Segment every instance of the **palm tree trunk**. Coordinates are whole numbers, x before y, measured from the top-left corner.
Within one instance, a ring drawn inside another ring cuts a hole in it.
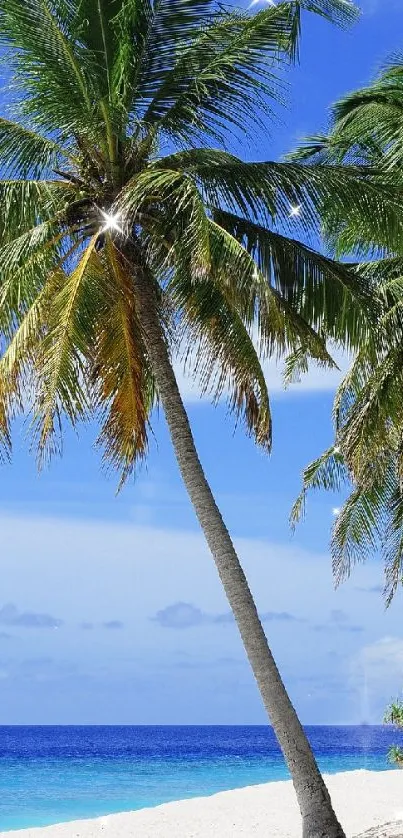
[[[165,414],[180,471],[190,498],[212,554],[223,586],[236,621],[264,704],[291,773],[302,817],[304,838],[346,838],[333,810],[329,794],[318,768],[310,746],[284,685],[268,644],[249,586],[227,529],[205,476],[198,456],[189,422],[170,360],[156,302],[155,291],[147,276],[137,270],[133,279],[135,287],[137,312]]]

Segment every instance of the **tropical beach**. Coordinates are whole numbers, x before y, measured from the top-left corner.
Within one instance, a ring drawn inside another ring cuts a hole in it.
[[[403,838],[403,633],[401,615],[403,575],[403,108],[402,8],[392,0],[243,0],[236,4],[214,0],[0,0],[0,569],[0,834],[28,838],[92,838],[99,835],[150,838]]]
[[[101,828],[112,835],[117,831],[162,835],[210,835],[219,828],[221,834],[248,834],[248,824],[252,834],[297,835],[300,819],[292,786],[273,731],[265,726],[111,727],[44,727],[2,730],[1,769],[0,830],[26,831],[37,835],[56,836],[60,828],[63,833],[86,836]],[[352,727],[320,726],[306,729],[321,770],[351,835],[370,827],[401,818],[401,772],[389,768],[385,754],[395,738],[395,732],[385,727]]]
[[[101,835],[113,838],[141,836],[146,838],[212,838],[218,835],[227,838],[253,836],[257,838],[297,838],[301,833],[301,819],[291,781],[249,787],[235,791],[223,792],[214,796],[181,801],[135,812],[130,812],[56,825],[41,829],[26,829],[12,833],[17,838],[97,838]],[[352,838],[370,830],[368,834],[382,838],[401,838],[403,831],[402,780],[399,772],[391,771],[380,774],[366,771],[357,771],[325,776],[326,783],[345,827],[348,838]],[[384,829],[374,832],[371,830],[384,824]]]

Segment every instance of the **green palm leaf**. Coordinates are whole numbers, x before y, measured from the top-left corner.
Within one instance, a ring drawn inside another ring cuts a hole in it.
[[[230,410],[243,417],[248,430],[263,447],[271,447],[271,421],[268,390],[258,355],[242,318],[237,312],[231,293],[223,291],[222,284],[214,280],[214,274],[195,284],[188,272],[178,269],[175,274],[169,289],[175,303],[182,315],[185,325],[185,355],[188,372],[196,376],[204,393],[209,392],[216,401],[227,391]]]
[[[104,289],[106,303],[95,340],[90,372],[95,392],[96,405],[101,417],[101,429],[97,444],[103,448],[106,462],[121,473],[120,488],[138,462],[146,456],[148,444],[148,429],[151,413],[156,401],[156,391],[153,375],[147,362],[145,349],[133,301],[130,294],[131,280],[125,264],[112,241],[107,241],[107,259],[110,271],[114,279],[114,287]]]
[[[15,171],[22,177],[39,177],[60,165],[60,161],[70,157],[69,152],[53,140],[46,138],[22,125],[0,117],[0,155],[5,162],[6,168],[11,176]]]
[[[281,295],[282,304],[291,318],[291,311],[304,322],[311,324],[315,330],[343,343],[348,350],[354,349],[361,344],[368,332],[369,326],[368,314],[374,306],[370,298],[372,285],[369,277],[357,275],[350,268],[325,257],[297,241],[281,235],[234,214],[215,209],[213,214],[216,221],[242,244],[255,261],[271,286]]]
[[[72,125],[86,133],[91,132],[96,110],[94,103],[94,91],[89,86],[94,79],[93,69],[94,59],[90,52],[79,47],[76,39],[78,34],[68,30],[71,19],[71,4],[58,0],[24,0],[23,5],[17,0],[0,0],[0,42],[8,51],[8,61],[15,67],[24,89],[25,96],[19,107],[28,118],[34,119],[37,126],[51,132],[55,130],[55,119],[60,135],[71,134]]]
[[[65,277],[65,282],[53,299],[50,314],[47,318],[47,329],[41,345],[38,359],[41,363],[41,385],[34,417],[40,460],[57,449],[56,431],[55,422],[59,421],[62,411],[66,413],[72,423],[85,416],[88,405],[86,394],[81,381],[83,370],[83,359],[88,353],[92,335],[91,284],[96,284],[98,277],[102,275],[102,266],[95,249],[98,236],[95,234],[86,248],[77,265],[70,275]]]
[[[137,319],[128,261],[153,276],[168,342],[175,353],[178,322],[199,341],[200,357],[194,360],[203,384],[217,397],[226,390],[232,409],[244,417],[248,430],[267,448],[271,431],[267,389],[259,358],[272,354],[286,356],[288,374],[303,369],[309,356],[328,366],[333,364],[325,343],[330,338],[352,347],[368,332],[371,280],[331,261],[296,240],[295,232],[316,236],[322,206],[332,198],[341,206],[358,205],[388,215],[393,228],[397,203],[355,169],[342,182],[341,171],[323,165],[314,171],[300,164],[247,163],[221,149],[205,149],[206,136],[248,126],[257,101],[263,106],[259,119],[283,99],[281,72],[297,56],[303,8],[343,24],[354,17],[354,6],[341,0],[291,0],[252,14],[231,8],[218,8],[208,0],[113,0],[26,0],[0,0],[0,39],[9,52],[14,81],[14,109],[20,121],[0,120],[0,150],[16,180],[0,181],[0,323],[6,396],[3,427],[12,404],[23,403],[22,392],[28,380],[40,459],[58,448],[57,431],[64,413],[73,423],[95,412],[101,422],[100,440],[106,459],[126,476],[146,452],[150,416],[157,391]],[[289,220],[291,204],[303,203],[301,218]],[[161,151],[167,135],[171,138],[171,153],[164,157]],[[197,136],[203,136],[203,148],[185,146]],[[271,228],[292,225],[292,237]],[[222,370],[215,378],[214,361]]]
[[[244,127],[257,119],[258,107],[272,113],[269,104],[270,99],[280,100],[278,69],[284,62],[294,58],[298,51],[301,7],[344,23],[352,20],[357,12],[350,2],[311,2],[284,2],[251,16],[244,12],[226,11],[207,24],[198,36],[180,51],[175,65],[163,80],[144,114],[144,123],[149,124],[157,123],[168,133],[186,140],[209,133],[213,137],[221,137],[224,126]]]

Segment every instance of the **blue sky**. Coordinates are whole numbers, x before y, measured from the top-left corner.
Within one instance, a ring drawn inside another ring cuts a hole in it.
[[[94,428],[66,435],[64,456],[38,477],[21,428],[16,428],[13,464],[1,468],[0,511],[2,539],[2,580],[0,604],[0,723],[67,723],[170,724],[181,723],[264,723],[264,713],[213,565],[178,475],[162,415],[156,418],[149,460],[139,476],[115,499],[116,478],[103,476],[97,453],[93,450]],[[274,413],[274,450],[270,459],[261,454],[226,415],[225,407],[214,408],[199,399],[193,385],[178,372],[203,463],[228,525],[235,539],[274,652],[294,702],[304,723],[353,723],[379,721],[386,701],[402,689],[403,677],[403,636],[400,599],[385,614],[380,592],[383,577],[377,560],[357,569],[351,580],[335,593],[333,588],[328,545],[333,510],[340,500],[324,494],[310,498],[307,520],[292,537],[288,524],[289,509],[298,490],[301,468],[331,441],[331,407],[336,375],[313,370],[286,395],[281,388],[281,370],[267,368]],[[306,18],[300,66],[291,73],[291,103],[280,128],[266,143],[251,137],[244,155],[261,159],[277,158],[305,135],[326,128],[328,107],[340,95],[368,81],[389,54],[400,49],[401,17],[398,0],[364,0],[362,21],[349,32],[341,32],[318,20]]]

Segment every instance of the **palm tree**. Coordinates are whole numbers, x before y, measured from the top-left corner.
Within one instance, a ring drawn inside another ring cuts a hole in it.
[[[330,199],[368,215],[396,220],[401,210],[356,169],[343,176],[331,168],[267,162],[245,163],[226,150],[226,138],[261,128],[282,96],[281,72],[298,53],[301,7],[345,23],[355,14],[348,0],[295,0],[268,7],[254,15],[205,0],[17,0],[0,0],[0,36],[11,78],[12,112],[0,120],[0,149],[4,178],[0,183],[0,341],[0,425],[5,457],[9,455],[12,419],[20,411],[28,413],[40,464],[59,449],[64,418],[75,424],[95,414],[101,425],[99,439],[106,461],[120,471],[122,483],[145,456],[152,412],[158,400],[164,409],[180,471],[209,546],[240,631],[263,700],[291,772],[301,810],[304,838],[343,838],[329,795],[269,648],[245,575],[200,463],[172,365],[172,355],[180,347],[212,398],[228,393],[230,408],[243,419],[247,430],[266,451],[272,442],[268,391],[253,337],[263,355],[290,353],[289,372],[303,368],[309,355],[324,364],[332,363],[326,348],[327,337],[356,348],[368,330],[368,283],[283,232],[297,221],[306,233],[316,221],[316,207]],[[290,216],[290,205],[305,208],[300,219]]]
[[[292,520],[297,521],[304,511],[306,493],[311,488],[340,489],[344,484],[352,489],[334,524],[331,541],[334,574],[337,584],[349,575],[353,566],[380,550],[384,559],[386,605],[390,604],[403,579],[403,350],[403,226],[400,221],[396,228],[381,229],[378,223],[362,216],[360,210],[343,217],[336,204],[324,206],[323,222],[339,256],[353,252],[365,260],[355,266],[356,273],[371,282],[378,305],[378,328],[370,331],[355,357],[350,370],[339,388],[334,405],[335,443],[304,471],[302,492],[293,509]],[[302,160],[308,165],[354,166],[370,173],[394,195],[402,194],[403,185],[403,62],[395,56],[372,85],[349,95],[335,105],[331,129],[328,135],[311,138],[295,153],[288,156],[291,161]]]
[[[398,699],[389,705],[385,713],[384,720],[384,724],[388,724],[392,725],[400,731],[403,727],[403,702],[399,699]],[[392,745],[388,752],[388,760],[399,767],[403,767],[403,750],[400,746]]]

